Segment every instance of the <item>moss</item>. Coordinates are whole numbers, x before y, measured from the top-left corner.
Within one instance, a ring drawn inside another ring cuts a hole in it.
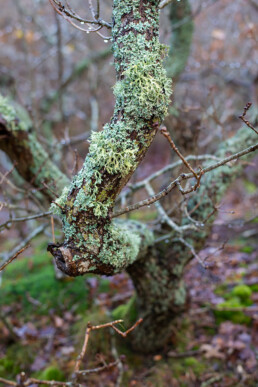
[[[120,305],[112,311],[112,317],[116,320],[120,319],[124,320],[125,324],[128,325],[128,326],[136,321],[138,314],[138,312],[136,306],[136,297],[134,294],[126,304],[122,305]]]
[[[198,376],[202,375],[207,368],[206,364],[205,364],[201,362],[197,359],[193,357],[189,357],[185,359],[183,363],[186,368],[191,368],[196,375]]]
[[[38,344],[30,343],[30,347],[26,344],[21,342],[16,343],[12,344],[7,348],[5,355],[0,361],[0,376],[9,379],[16,379],[17,375],[22,371],[28,372],[31,365],[37,353],[38,349]]]
[[[248,286],[244,284],[242,284],[235,286],[232,290],[232,296],[234,297],[238,297],[242,302],[246,302],[246,301],[250,300],[250,298],[252,294],[252,289]]]
[[[6,356],[0,359],[0,375],[4,377],[15,377],[21,370],[19,366],[15,363],[15,361],[7,356]]]
[[[82,294],[87,295],[87,289],[83,278],[71,279],[60,281],[56,281],[52,260],[47,253],[38,252],[31,258],[25,258],[16,261],[7,267],[4,273],[1,291],[0,305],[8,305],[18,302],[21,306],[21,311],[18,313],[29,319],[31,312],[35,311],[35,305],[29,302],[26,295],[29,295],[41,303],[37,307],[37,313],[42,314],[48,314],[50,309],[54,309],[58,312],[63,310],[63,307],[69,308],[74,305],[78,304],[77,311],[84,311],[87,306],[87,297],[84,296],[82,301]]]
[[[240,248],[240,251],[245,253],[250,254],[254,251],[254,247],[250,246],[244,246]]]
[[[243,313],[245,312],[240,311],[220,310],[216,310],[215,309],[214,314],[216,318],[216,322],[219,324],[224,321],[228,321],[228,320],[238,324],[247,324],[247,325],[251,322],[251,318],[248,316]],[[228,300],[222,303],[218,304],[218,309],[219,307],[224,308],[242,308],[243,306],[239,298],[235,297]]]
[[[49,367],[39,374],[38,377],[42,380],[53,381],[51,380],[60,381],[65,381],[65,377],[64,373],[60,369],[55,366],[49,366]]]
[[[258,284],[252,284],[254,285],[250,285],[250,290],[251,288],[252,292],[258,292]]]

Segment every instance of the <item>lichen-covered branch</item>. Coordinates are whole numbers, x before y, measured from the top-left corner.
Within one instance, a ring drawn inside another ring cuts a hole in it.
[[[131,1],[127,0],[122,1],[114,0],[113,11],[112,41],[117,77],[117,82],[114,88],[116,103],[113,116],[109,124],[105,125],[103,131],[92,134],[90,148],[82,169],[74,178],[70,186],[65,188],[60,198],[56,201],[57,205],[53,204],[52,209],[62,218],[65,237],[65,242],[61,246],[50,245],[49,249],[56,259],[58,267],[67,274],[72,276],[81,275],[88,272],[111,275],[123,269],[133,262],[138,257],[143,239],[143,234],[148,234],[151,238],[149,231],[142,226],[133,222],[124,224],[110,221],[115,200],[118,195],[144,157],[156,133],[158,127],[166,115],[171,93],[171,82],[167,77],[162,64],[166,48],[159,43],[159,20],[158,1],[136,0]]]
[[[56,197],[52,191],[44,187],[44,183],[51,187],[59,195],[62,191],[63,187],[69,183],[69,180],[51,160],[47,153],[38,141],[31,122],[27,113],[21,106],[17,105],[14,108],[7,99],[0,95],[0,149],[6,153],[15,165],[16,169],[23,178],[34,187],[42,189],[43,194],[51,201]]]

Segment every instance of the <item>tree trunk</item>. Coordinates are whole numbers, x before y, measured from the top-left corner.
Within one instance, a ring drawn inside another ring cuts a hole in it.
[[[198,253],[204,245],[209,235],[216,213],[210,216],[214,209],[214,204],[219,204],[226,191],[232,182],[243,170],[245,164],[239,161],[230,166],[226,165],[212,171],[203,178],[200,189],[190,199],[188,203],[188,212],[195,208],[192,217],[201,224],[209,217],[209,222],[195,231],[183,236],[174,232],[173,236],[164,241],[154,244],[141,259],[134,262],[127,270],[134,284],[136,291],[136,305],[139,317],[143,317],[143,321],[131,335],[130,342],[138,351],[149,352],[163,348],[171,334],[170,328],[174,319],[185,309],[187,298],[183,277],[185,267],[193,257],[192,253],[189,248],[180,241],[182,237]],[[224,142],[217,151],[216,156],[221,159],[225,158],[229,151],[235,153],[255,143],[257,135],[245,126],[232,138]],[[181,225],[188,223],[189,219],[182,217]]]
[[[186,309],[187,296],[183,280],[183,272],[186,262],[191,259],[191,255],[179,243],[169,244],[164,241],[156,247],[150,247],[148,252],[144,258],[137,261],[126,270],[132,279],[136,290],[136,306],[139,317],[143,317],[143,321],[131,335],[129,339],[133,347],[140,351],[148,353],[155,351],[163,347],[171,334],[170,328],[173,324],[175,318]],[[185,252],[182,261],[182,248]]]

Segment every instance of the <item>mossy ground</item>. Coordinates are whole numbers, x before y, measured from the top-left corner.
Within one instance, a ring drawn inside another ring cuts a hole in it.
[[[42,248],[38,248],[32,256],[17,260],[6,268],[3,278],[3,282],[1,290],[0,306],[15,303],[19,303],[20,315],[25,316],[32,312],[35,312],[35,305],[27,299],[31,297],[36,300],[38,314],[48,314],[51,309],[58,311],[71,308],[73,306],[77,306],[78,311],[84,311],[87,307],[87,296],[88,290],[83,277],[75,279],[67,278],[61,281],[57,281],[55,277],[55,273],[51,255],[46,252],[46,246],[42,246]]]
[[[107,278],[97,279],[92,276],[79,277],[75,279],[56,280],[51,256],[45,252],[47,246],[39,240],[31,256],[20,257],[9,266],[4,273],[0,301],[0,307],[10,322],[18,321],[18,327],[31,323],[38,331],[55,328],[54,349],[46,353],[47,339],[38,337],[22,339],[15,342],[5,337],[1,338],[0,355],[0,375],[14,381],[16,374],[24,370],[31,376],[48,380],[54,374],[56,380],[66,380],[71,374],[77,356],[80,351],[85,332],[85,328],[88,320],[97,325],[118,318],[124,318],[125,322],[119,329],[127,329],[135,320],[134,297],[112,305],[111,297],[126,290],[117,285],[117,279],[112,284],[112,279]],[[205,338],[205,343],[212,343],[220,331],[220,327],[224,324],[231,323],[233,328],[241,325],[246,333],[252,329],[249,317],[243,312],[224,312],[214,318],[210,312],[192,317],[187,313],[175,322],[168,347],[164,351],[144,357],[130,349],[130,335],[127,341],[117,336],[116,344],[118,353],[126,355],[126,362],[122,385],[140,387],[144,386],[159,387],[184,386],[188,387],[201,386],[207,375],[213,374],[216,368],[224,380],[230,379],[237,385],[234,372],[230,371],[226,362],[220,359],[208,358],[202,353],[181,358],[172,358],[167,354],[171,350],[178,354],[199,350],[202,344],[200,338]],[[215,287],[216,296],[223,297],[225,306],[250,306],[253,295],[258,290],[256,285],[246,286],[244,282],[246,268],[243,268],[242,274],[237,280],[239,284],[232,286],[227,281]],[[86,361],[83,365],[88,368],[98,365],[97,354],[103,354],[106,361],[113,361],[111,350],[112,337],[108,328],[91,333]],[[107,385],[107,381],[111,374],[115,381],[118,371],[114,369],[108,374],[94,375],[89,381],[89,386]],[[44,363],[38,371],[32,370],[31,366],[39,357],[44,359]],[[52,323],[55,316],[63,320],[63,326],[58,328]],[[62,352],[63,347],[68,348],[73,347],[74,351],[66,357]],[[92,294],[92,289],[89,285],[89,281],[97,281],[97,290]],[[73,315],[71,321],[65,317],[68,312]],[[29,298],[39,301],[39,305],[34,305]],[[252,386],[252,381],[247,381],[246,386]],[[245,251],[245,257],[250,255]],[[0,323],[1,329],[5,327]],[[235,361],[233,356],[231,361]]]

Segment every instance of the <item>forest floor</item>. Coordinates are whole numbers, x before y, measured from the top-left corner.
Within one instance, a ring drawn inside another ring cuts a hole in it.
[[[258,263],[255,245],[258,229],[258,222],[247,209],[252,208],[255,194],[252,184],[237,181],[233,188],[228,192],[214,226],[211,237],[201,254],[209,265],[209,270],[204,270],[195,260],[188,266],[185,278],[190,297],[187,312],[179,318],[171,331],[171,340],[162,352],[143,357],[129,349],[128,342],[119,339],[116,343],[109,329],[104,329],[91,334],[86,357],[82,365],[83,369],[93,368],[114,361],[114,347],[119,355],[124,355],[123,366],[123,374],[116,367],[97,374],[89,375],[85,386],[116,387],[118,378],[122,376],[121,386],[151,387],[212,386],[224,387],[247,386],[257,386],[258,380],[257,370],[258,342],[257,332],[258,322]],[[56,281],[51,256],[46,251],[46,243],[39,240],[31,255],[17,260],[8,266],[3,276],[0,304],[1,317],[0,322],[0,375],[14,381],[17,374],[24,370],[28,375],[45,380],[68,380],[82,345],[87,322],[91,321],[94,325],[108,322],[118,318],[133,295],[133,287],[128,277],[124,274],[108,278],[86,277]],[[244,189],[246,202],[241,202],[241,194]]]

